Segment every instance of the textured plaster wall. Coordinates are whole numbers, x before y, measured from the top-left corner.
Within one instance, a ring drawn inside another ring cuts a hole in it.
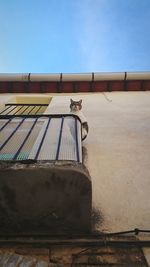
[[[94,220],[97,224],[96,229],[102,231],[119,231],[137,228],[146,229],[150,229],[150,203],[149,199],[150,185],[150,107],[150,92],[114,92],[112,93],[100,94],[75,95],[73,99],[83,99],[83,111],[87,118],[89,125],[89,134],[83,145],[87,154],[85,162],[92,178],[92,198],[94,213]],[[52,112],[69,112],[69,102],[70,96],[55,96],[52,101],[50,107]]]
[[[94,229],[102,231],[119,231],[137,228],[146,229],[150,229],[150,203],[149,199],[150,185],[150,95],[150,91],[145,92],[121,92],[84,94],[66,95],[54,95],[47,112],[61,113],[62,112],[69,113],[69,100],[72,98],[77,100],[83,98],[83,111],[87,118],[90,131],[87,139],[83,142],[84,150],[86,153],[85,164],[89,171],[92,178],[92,200],[94,212],[94,221],[96,225]],[[3,96],[1,95],[0,101],[2,102]],[[8,96],[4,96],[5,102]]]

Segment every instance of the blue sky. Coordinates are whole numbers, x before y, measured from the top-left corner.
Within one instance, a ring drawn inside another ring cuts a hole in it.
[[[64,72],[62,73],[109,71],[150,71],[150,0],[53,0],[0,0],[0,72],[16,72],[53,73]]]

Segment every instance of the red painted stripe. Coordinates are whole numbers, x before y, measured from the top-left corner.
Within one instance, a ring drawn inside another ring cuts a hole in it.
[[[99,92],[104,92],[109,90],[112,91],[125,91],[123,90],[131,91],[150,90],[150,80],[141,81],[139,80],[128,80],[126,81],[106,81],[84,82],[0,82],[0,93],[51,93],[55,93],[60,92],[64,93],[81,92],[92,92],[90,91]]]
[[[61,83],[62,89],[62,91],[65,93],[69,93],[73,92],[73,83],[71,82],[63,82]]]
[[[107,82],[105,81],[100,81],[102,82],[97,81],[93,83],[95,84],[94,85],[93,88],[94,86],[94,91],[99,92],[107,91]]]
[[[30,82],[29,85],[29,93],[40,93],[40,83],[38,82],[32,82],[34,83]]]
[[[56,93],[57,91],[57,82],[43,82],[44,90],[45,93]]]
[[[91,89],[90,82],[77,82],[78,85],[77,88],[76,92],[90,92]]]
[[[14,92],[17,93],[24,93],[24,83],[14,82],[13,85],[13,94]]]
[[[114,81],[112,82],[111,83],[111,91],[124,91],[124,81]]]
[[[8,93],[8,87],[6,82],[0,82],[0,93]]]
[[[143,90],[150,90],[150,81],[144,81]]]
[[[127,81],[127,88],[126,86],[127,91],[140,91],[141,89],[141,81]]]

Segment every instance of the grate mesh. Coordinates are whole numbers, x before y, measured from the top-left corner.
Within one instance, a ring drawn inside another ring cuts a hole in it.
[[[5,119],[5,116],[0,116],[0,160],[25,160],[29,159],[40,160],[49,160],[53,161],[58,160],[71,160],[75,161],[82,162],[81,141],[81,126],[80,122],[77,118],[73,116],[61,115],[58,116],[52,115],[43,116],[39,116],[29,117],[24,116],[20,117],[14,116],[9,119]]]
[[[22,144],[25,139],[35,120],[31,119],[24,119],[20,118],[18,119],[12,119],[0,133],[0,141],[1,147],[5,142],[6,144],[2,149],[1,148],[0,155],[0,160],[12,160]],[[31,134],[28,139],[25,143],[17,157],[17,160],[20,160],[27,159],[30,151],[38,135],[39,131],[42,126],[43,122],[37,122]],[[21,126],[20,126],[16,132],[14,132],[14,129],[22,122]],[[10,136],[12,137],[9,140],[8,139]],[[9,141],[6,143],[7,140]]]

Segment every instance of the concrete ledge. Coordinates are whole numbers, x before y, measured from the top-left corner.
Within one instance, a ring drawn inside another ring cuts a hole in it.
[[[30,234],[48,234],[74,233],[91,232],[91,214],[92,190],[90,177],[85,167],[81,164],[74,162],[44,162],[26,163],[0,162],[0,232],[8,234],[13,233]]]

